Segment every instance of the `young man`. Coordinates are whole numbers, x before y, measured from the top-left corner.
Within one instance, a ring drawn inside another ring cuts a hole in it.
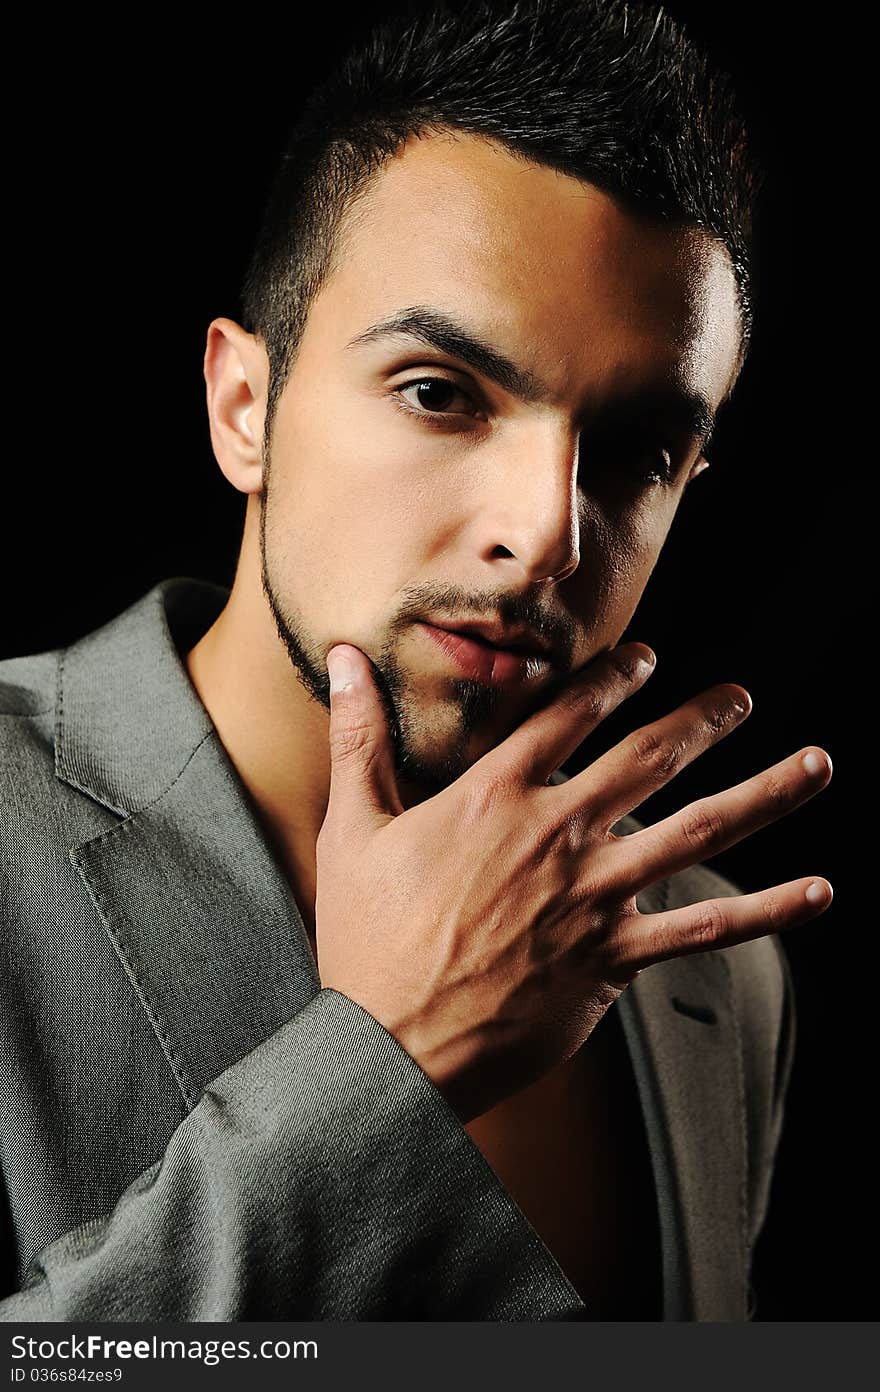
[[[378,30],[313,98],[279,173],[244,288],[244,326],[219,318],[209,326],[205,371],[212,445],[225,478],[248,499],[232,592],[198,580],[166,580],[104,628],[61,651],[3,662],[4,875],[9,955],[3,1163],[11,1237],[4,1319],[748,1319],[750,1258],[766,1209],[795,1033],[791,985],[776,932],[812,919],[830,902],[828,882],[807,877],[746,895],[701,862],[811,798],[831,777],[824,750],[799,749],[759,775],[645,827],[630,812],[748,715],[749,694],[733,683],[706,690],[567,779],[560,768],[600,721],[650,675],[652,652],[620,642],[743,362],[749,337],[748,243],[757,178],[728,88],[662,10],[579,0],[422,11]]]

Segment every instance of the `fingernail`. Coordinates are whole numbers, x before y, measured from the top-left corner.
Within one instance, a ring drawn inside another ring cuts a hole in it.
[[[336,648],[329,653],[327,659],[327,667],[330,680],[330,689],[333,694],[345,689],[353,683],[355,676],[355,669],[346,651]]]
[[[805,892],[805,896],[808,902],[812,904],[818,904],[830,902],[831,896],[828,886],[818,881],[813,881],[807,888]]]
[[[818,755],[814,752],[810,751],[803,756],[803,764],[805,769],[809,774],[814,775],[826,772],[828,767],[827,759]]]

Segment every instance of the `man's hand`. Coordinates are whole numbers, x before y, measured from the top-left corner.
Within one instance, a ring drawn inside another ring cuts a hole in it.
[[[640,969],[664,958],[725,947],[815,919],[832,901],[829,883],[807,876],[760,892],[707,901],[665,913],[641,914],[634,896],[649,885],[719,852],[804,803],[829,783],[832,764],[822,749],[808,747],[731,789],[696,802],[636,834],[616,837],[611,827],[746,718],[752,703],[741,686],[717,685],[632,734],[561,787],[546,781],[609,712],[641,686],[653,669],[653,653],[642,645],[628,642],[592,660],[565,689],[440,793],[405,811],[397,790],[392,743],[369,659],[349,644],[331,650],[330,796],[317,844],[316,937],[320,980],[360,1004],[393,1034],[467,1122],[574,1054]],[[348,657],[350,672],[343,685],[333,680],[334,655]]]

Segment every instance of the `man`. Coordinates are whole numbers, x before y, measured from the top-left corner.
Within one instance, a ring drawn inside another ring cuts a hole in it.
[[[748,236],[756,181],[729,91],[663,11],[629,5],[533,1],[432,11],[379,29],[313,97],[274,187],[244,289],[245,326],[220,318],[209,326],[205,368],[212,447],[226,479],[248,499],[233,589],[187,580],[165,580],[119,618],[65,650],[2,663],[7,801],[3,833],[9,958],[3,1164],[11,1243],[4,1319],[749,1319],[751,1254],[765,1216],[795,1034],[791,986],[777,934],[823,912],[831,886],[810,876],[748,895],[700,863],[814,796],[830,779],[828,755],[811,745],[742,783],[645,827],[631,811],[748,715],[749,693],[731,683],[701,693],[568,778],[561,767],[596,726],[651,674],[651,649],[621,640],[744,359],[749,335]]]

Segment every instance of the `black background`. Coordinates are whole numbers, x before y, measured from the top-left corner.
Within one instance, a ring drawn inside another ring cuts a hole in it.
[[[222,25],[206,11],[184,38],[175,11],[129,11],[124,32],[111,16],[58,20],[19,55],[28,95],[17,112],[6,171],[14,197],[16,238],[7,266],[7,346],[18,369],[8,397],[1,657],[63,645],[119,612],[165,575],[198,575],[231,583],[245,506],[212,459],[201,369],[208,323],[219,314],[239,319],[238,286],[270,177],[305,88],[330,62],[356,22],[337,6],[295,20],[255,5]],[[840,319],[853,224],[837,193],[855,122],[842,101],[855,35],[845,10],[815,27],[797,5],[673,3],[665,7],[703,39],[733,76],[769,177],[757,239],[755,275],[756,326],[752,352],[709,455],[713,465],[690,487],[628,636],[650,643],[659,656],[655,676],[601,730],[570,768],[718,680],[741,682],[755,703],[749,720],[641,807],[641,819],[655,821],[695,798],[743,780],[807,744],[820,745],[836,760],[840,731],[833,714],[841,688],[856,722],[865,673],[840,632],[847,606],[835,578],[854,561],[836,520],[845,480],[864,470],[864,443],[843,430],[852,393],[851,330]],[[797,812],[739,844],[711,862],[747,892],[815,872],[835,885],[835,902],[824,916],[784,936],[798,1001],[798,1048],[769,1216],[754,1262],[759,1319],[852,1320],[872,1317],[871,1285],[857,1266],[872,1202],[862,1125],[874,1057],[864,1000],[868,979],[856,934],[873,929],[836,875],[844,804],[839,766],[830,787]],[[390,5],[359,6],[357,25]]]

